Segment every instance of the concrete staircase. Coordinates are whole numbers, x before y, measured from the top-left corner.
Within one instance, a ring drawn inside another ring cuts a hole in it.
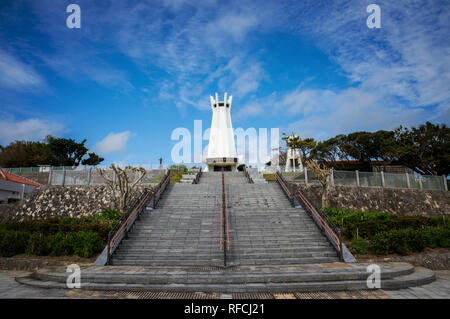
[[[242,265],[293,265],[338,262],[337,253],[325,237],[320,232],[312,220],[302,208],[293,208],[278,184],[272,183],[268,184],[249,184],[227,185],[229,197],[231,246],[229,264]]]
[[[249,175],[252,179],[254,183],[264,183],[264,184],[268,183],[263,176],[258,170],[258,168],[247,168],[247,171]]]
[[[229,267],[223,268],[223,254],[219,249],[219,231],[220,225],[219,202],[221,191],[221,173],[210,172],[201,174],[200,184],[175,184],[168,187],[156,209],[145,212],[112,257],[112,266],[93,266],[82,269],[82,289],[123,291],[127,289],[163,292],[209,292],[228,293],[249,292],[256,293],[269,292],[273,293],[354,290],[369,289],[366,281],[371,272],[366,271],[368,264],[338,262],[337,254],[303,210],[292,208],[278,184],[248,184],[242,172],[226,172],[231,242],[231,247],[227,257]],[[403,263],[381,263],[381,289],[399,289],[427,284],[435,280],[435,274],[430,270]],[[67,273],[65,269],[37,270],[30,276],[15,279],[20,283],[35,287],[56,288],[66,288]]]
[[[112,265],[143,266],[165,266],[169,267],[182,266],[211,266],[223,264],[223,258],[218,249],[219,207],[220,184],[176,184],[169,185],[156,209],[143,214],[125,240],[121,244],[112,259]]]
[[[123,266],[165,266],[169,267],[188,266],[223,266],[223,255],[219,250],[220,223],[219,200],[221,192],[221,172],[204,172],[198,184],[175,184],[168,187],[156,209],[144,214],[112,257],[112,265]],[[227,256],[227,263],[234,266],[269,265],[296,265],[316,263],[329,263],[338,261],[337,253],[303,210],[291,206],[278,184],[249,184],[242,172],[226,172],[225,177],[229,207],[229,223],[231,246]]]

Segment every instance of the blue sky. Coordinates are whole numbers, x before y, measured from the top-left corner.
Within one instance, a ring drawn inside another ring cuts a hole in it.
[[[215,92],[233,94],[232,118],[234,127],[280,128],[280,132],[295,132],[302,137],[314,137],[319,140],[359,130],[369,131],[421,124],[427,121],[450,124],[450,1],[316,1],[200,1],[166,0],[142,1],[42,0],[36,1],[2,0],[0,6],[0,144],[4,145],[14,140],[41,140],[48,134],[80,140],[87,138],[87,146],[106,158],[105,164],[113,162],[137,164],[156,163],[161,155],[168,163],[174,141],[170,140],[171,131],[180,126],[193,130],[194,119],[203,120],[203,129],[210,125],[211,115],[209,96]],[[76,2],[81,8],[81,29],[67,29],[66,24],[66,6]],[[376,2],[381,8],[381,29],[368,29],[366,6]]]

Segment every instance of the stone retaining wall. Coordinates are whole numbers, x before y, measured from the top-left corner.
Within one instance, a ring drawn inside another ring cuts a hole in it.
[[[450,196],[448,191],[430,191],[407,189],[400,189],[365,187],[334,186],[332,189],[330,196],[331,207],[346,209],[353,211],[382,211],[400,216],[416,216],[418,215],[432,217],[446,215],[450,215]],[[308,184],[294,184],[294,187],[300,187],[317,207],[321,207],[321,201],[322,189],[320,185]]]
[[[71,217],[88,216],[113,207],[112,192],[105,185],[53,186],[45,185],[38,187],[30,194],[26,198],[23,203],[17,204],[0,204],[0,222],[19,221],[29,219],[39,219],[53,217]],[[136,194],[140,193],[145,187],[151,187],[156,184],[138,185]]]

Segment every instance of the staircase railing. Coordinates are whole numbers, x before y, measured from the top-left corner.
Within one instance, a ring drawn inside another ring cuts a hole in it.
[[[201,166],[195,177],[192,183],[193,184],[198,184],[199,181],[202,173],[202,169]]]
[[[147,188],[134,200],[125,214],[121,218],[114,228],[108,233],[107,254],[107,265],[109,265],[111,260],[111,256],[119,246],[123,239],[127,237],[128,233],[136,221],[142,213],[149,202],[153,199],[153,209],[156,205],[170,180],[170,171],[168,170],[162,181],[159,184],[153,192]]]
[[[250,184],[253,184],[254,182],[252,178],[250,176],[245,166],[244,169],[244,174]]]
[[[224,171],[222,169],[221,180],[221,197],[219,201],[220,211],[220,243],[219,241],[220,250],[223,251],[224,257],[224,267],[228,266],[227,265],[227,253],[230,249],[229,227],[228,222],[228,203]]]
[[[277,172],[276,174],[277,180],[280,185],[285,192],[288,197],[291,201],[298,201],[306,211],[311,217],[321,231],[327,238],[332,245],[338,253],[340,261],[343,261],[343,243],[341,234],[338,228],[334,224],[328,216],[320,210],[316,209],[311,203],[307,196],[299,189],[294,193],[291,188],[285,180],[282,175]]]
[[[291,188],[283,176],[277,171],[275,174],[276,179],[278,183],[291,203],[292,206],[295,206],[296,203],[294,194]]]

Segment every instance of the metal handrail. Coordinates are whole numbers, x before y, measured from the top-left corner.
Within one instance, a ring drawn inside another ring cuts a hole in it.
[[[250,176],[245,166],[244,167],[244,174],[250,184],[253,184],[254,182],[252,178]]]
[[[343,244],[342,237],[339,230],[329,218],[326,214],[321,211],[316,209],[311,203],[305,194],[299,189],[295,192],[293,192],[289,185],[281,175],[278,171],[276,174],[277,180],[280,185],[285,192],[288,197],[292,202],[295,199],[297,199],[303,207],[309,214],[312,218],[318,227],[325,235],[332,245],[335,248],[339,255],[339,259],[343,262],[343,251],[342,246]]]
[[[288,184],[282,175],[277,171],[275,175],[277,181],[281,187],[291,203],[292,206],[295,206],[294,201],[294,196],[292,191]]]
[[[201,166],[195,177],[192,183],[193,184],[198,184],[199,181],[202,173],[202,169]]]
[[[112,255],[118,247],[123,239],[127,237],[129,231],[144,210],[147,204],[153,199],[153,209],[157,203],[155,203],[155,197],[159,201],[160,196],[165,189],[167,185],[170,180],[170,171],[168,171],[164,177],[163,181],[160,182],[156,189],[152,192],[150,189],[146,188],[144,190],[132,203],[127,211],[121,218],[114,228],[108,233],[107,254],[107,265],[110,264],[110,260]]]

